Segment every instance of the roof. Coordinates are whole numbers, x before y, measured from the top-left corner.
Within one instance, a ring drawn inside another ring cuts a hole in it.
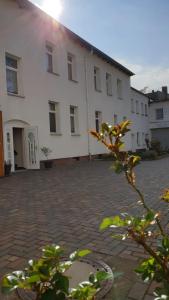
[[[50,17],[53,21],[54,20],[57,25],[66,32],[69,37],[77,42],[81,43],[79,44],[81,45],[94,54],[95,54],[116,68],[120,70],[126,74],[130,76],[134,75],[134,73],[119,63],[103,52],[85,40],[79,36],[63,25],[57,21]],[[15,0],[21,8],[31,9],[35,9],[46,15],[48,15],[38,7],[32,3],[28,0]]]
[[[145,98],[151,98],[142,92],[133,87],[131,87],[131,89],[140,94],[143,96],[147,97]]]

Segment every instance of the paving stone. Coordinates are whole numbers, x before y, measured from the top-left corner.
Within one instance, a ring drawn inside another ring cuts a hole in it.
[[[128,297],[134,300],[142,300],[146,292],[147,288],[147,286],[142,283],[135,283],[131,290],[130,291]]]
[[[11,269],[20,268],[25,265],[25,261],[31,257],[36,257],[40,255],[40,249],[45,245],[54,242],[59,244],[65,248],[67,253],[73,249],[79,248],[89,248],[102,257],[112,258],[114,256],[119,259],[118,263],[126,259],[128,266],[138,262],[131,259],[142,260],[144,253],[142,247],[137,245],[131,241],[121,241],[111,238],[112,230],[99,231],[99,225],[104,217],[115,215],[122,211],[126,211],[136,216],[142,208],[137,208],[136,202],[138,198],[125,181],[123,176],[114,174],[110,168],[111,162],[105,161],[92,161],[90,162],[80,161],[72,165],[59,165],[47,172],[45,170],[20,172],[0,180],[0,238],[0,274],[3,275],[7,270]],[[161,160],[144,162],[137,167],[136,172],[137,184],[143,191],[146,196],[146,200],[152,208],[159,209],[164,212],[167,221],[169,218],[169,212],[167,208],[167,204],[159,202],[159,197],[162,193],[162,190],[168,187],[168,175],[166,169],[169,165],[169,157]],[[142,283],[137,281],[135,274],[135,280],[138,284]],[[124,300],[128,299],[126,293]],[[149,291],[147,296],[151,296]]]

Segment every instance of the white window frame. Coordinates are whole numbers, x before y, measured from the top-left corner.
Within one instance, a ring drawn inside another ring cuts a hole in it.
[[[137,132],[137,146],[140,146],[140,132]]]
[[[136,114],[139,114],[139,103],[137,99],[136,102]]]
[[[107,96],[112,96],[112,75],[111,74],[106,72],[106,90]]]
[[[135,113],[134,100],[132,97],[131,102],[131,112],[134,113]]]
[[[78,113],[78,106],[70,105],[70,129],[71,135],[79,135],[79,128]],[[72,128],[72,124],[71,120],[73,120],[74,125]],[[71,129],[74,127],[74,130]],[[72,109],[73,111],[73,112],[71,111]]]
[[[123,99],[123,87],[122,80],[118,78],[117,81],[117,96],[119,99]]]
[[[144,116],[144,107],[142,102],[141,105],[141,115]]]
[[[163,108],[159,108],[155,109],[155,114],[156,120],[163,120],[164,118],[164,112]]]
[[[102,118],[102,112],[100,111],[95,111],[95,122],[96,132],[99,132],[101,130]]]
[[[114,126],[118,124],[118,118],[117,114],[114,114]]]
[[[47,42],[46,43],[46,68],[47,72],[52,73],[53,73],[54,66],[53,65],[53,55],[54,49],[53,45]],[[49,61],[50,62],[49,56],[51,59],[51,65],[50,65]]]
[[[7,89],[7,93],[13,95],[21,95],[20,80],[20,58],[17,57],[7,53],[5,55],[6,72],[6,81]],[[15,91],[9,90],[8,83],[8,77],[7,72],[8,70],[16,73],[16,89]],[[7,63],[7,58],[17,61],[16,62],[17,67],[16,68],[11,66],[8,66]]]
[[[52,101],[47,102],[49,103],[49,126],[50,134],[60,135],[61,134],[60,123],[60,103],[58,102]],[[55,119],[55,129],[56,127],[55,131],[52,131],[51,128],[50,121],[51,123],[50,119],[50,115],[53,114]],[[51,105],[54,105],[54,109],[51,109]]]
[[[148,106],[149,105],[145,104],[145,116],[148,116]]]
[[[69,52],[67,54],[67,60],[68,76],[68,80],[72,81],[77,82],[76,69],[76,59],[75,55]]]
[[[101,92],[101,77],[100,68],[95,66],[94,66],[94,85],[95,91],[100,92]]]

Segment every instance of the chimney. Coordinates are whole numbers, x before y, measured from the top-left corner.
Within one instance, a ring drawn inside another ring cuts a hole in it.
[[[168,93],[168,89],[167,86],[162,86],[162,92],[166,97]]]

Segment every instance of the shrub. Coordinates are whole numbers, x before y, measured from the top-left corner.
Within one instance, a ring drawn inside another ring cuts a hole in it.
[[[101,125],[101,132],[91,131],[92,136],[96,138],[100,142],[109,150],[111,151],[115,159],[113,166],[114,171],[118,174],[123,173],[125,178],[130,186],[135,192],[137,195],[136,203],[143,206],[143,213],[140,215],[132,215],[127,212],[123,212],[119,215],[105,218],[100,225],[100,229],[103,230],[109,228],[113,231],[112,237],[124,240],[131,239],[137,243],[137,244],[142,246],[149,256],[148,259],[145,260],[137,267],[136,272],[141,275],[142,279],[147,282],[153,280],[161,283],[161,286],[155,289],[154,294],[156,300],[169,299],[169,236],[166,230],[161,223],[161,218],[163,218],[159,212],[154,211],[146,202],[143,194],[136,185],[136,178],[134,169],[140,162],[140,158],[138,155],[134,155],[122,150],[124,145],[123,138],[129,130],[130,121],[125,121],[115,126],[104,123]],[[162,194],[161,200],[169,203],[169,189]],[[121,228],[120,235],[118,228]],[[117,229],[117,233],[113,232]],[[165,225],[167,221],[164,220]]]
[[[146,150],[146,151],[139,153],[139,156],[144,160],[153,160],[157,159],[158,155],[156,151],[154,150]]]
[[[156,140],[152,140],[151,143],[151,149],[154,150],[159,154],[161,153],[162,149],[161,150],[161,145],[160,141]]]

